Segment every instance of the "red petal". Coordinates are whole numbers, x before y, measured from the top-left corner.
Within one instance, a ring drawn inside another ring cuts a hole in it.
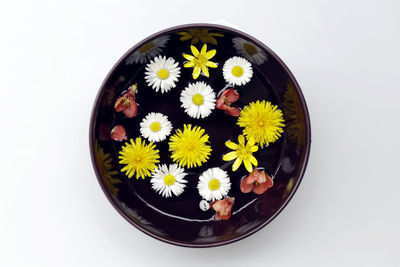
[[[225,104],[224,98],[225,98],[222,94],[218,99],[216,103],[216,108],[219,109],[226,110],[227,106]]]
[[[268,177],[266,181],[264,183],[258,184],[254,187],[254,193],[261,195],[262,194],[266,191],[273,186],[273,180],[268,176],[266,177]]]
[[[252,183],[248,184],[247,181],[248,178],[246,177],[242,179],[240,186],[241,192],[246,193],[248,193],[252,191],[254,187],[254,184]]]
[[[111,138],[116,141],[118,141],[127,140],[125,128],[121,125],[116,125],[111,131]]]
[[[241,110],[235,107],[230,107],[227,111],[228,114],[232,116],[237,117],[240,115]]]
[[[224,198],[226,199],[214,201],[210,205],[210,207],[216,211],[215,219],[218,220],[228,220],[231,216],[231,210],[234,203],[234,198]]]
[[[252,173],[248,176],[247,183],[252,184],[256,182],[258,182],[260,174],[261,174],[259,170],[258,169],[254,169]]]
[[[239,94],[233,89],[228,89],[226,90],[221,94],[228,98],[228,100],[232,103],[236,102],[239,98]]]
[[[132,118],[136,116],[138,108],[136,103],[133,101],[132,100],[130,104],[124,111],[125,116],[129,117],[127,118]]]
[[[116,101],[114,107],[116,112],[118,112],[122,111],[127,107],[123,104],[125,97],[123,96],[121,97],[119,97]]]

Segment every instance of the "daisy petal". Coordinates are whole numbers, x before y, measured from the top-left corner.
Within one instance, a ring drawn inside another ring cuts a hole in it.
[[[211,61],[207,61],[205,64],[205,66],[213,68],[217,68],[218,66],[218,65]]]
[[[248,140],[248,146],[250,146],[250,147],[254,146],[255,142],[255,139],[252,135]]]
[[[206,66],[202,66],[201,69],[206,76],[207,77],[209,77],[209,72],[207,67]]]
[[[255,166],[258,166],[258,162],[256,158],[252,155],[250,155],[249,158],[250,162]]]
[[[238,137],[238,141],[240,145],[244,145],[245,141],[245,139],[243,135],[239,135]]]
[[[249,159],[244,159],[244,161],[243,161],[246,169],[250,174],[253,170],[253,168],[251,163]]]
[[[207,52],[206,51],[206,55],[205,53],[207,59],[210,59],[214,57],[216,53],[216,50],[214,49],[212,50],[211,50]]]
[[[230,152],[224,155],[223,158],[224,161],[230,161],[236,158],[237,158],[237,153],[235,151],[231,151],[233,152]]]
[[[195,67],[194,67],[193,71],[193,75],[192,75],[194,79],[197,79],[199,77],[201,70],[201,68],[197,66]]]
[[[194,56],[187,54],[183,54],[183,57],[188,60],[191,61],[192,61],[196,58]]]
[[[191,50],[194,57],[197,57],[200,53],[196,47],[192,45],[191,46]]]
[[[232,166],[232,171],[236,171],[240,166],[242,162],[243,161],[239,158],[237,158]]]
[[[204,44],[201,50],[200,54],[202,55],[206,55],[207,51],[207,46],[208,45]]]
[[[252,146],[251,148],[250,146],[250,151],[253,152],[259,151],[258,150],[258,146]]]
[[[239,146],[235,143],[231,141],[226,141],[225,143],[226,147],[231,148],[229,149],[236,150],[238,147]]]
[[[193,67],[195,66],[195,63],[191,61],[184,64],[185,69],[186,68]]]

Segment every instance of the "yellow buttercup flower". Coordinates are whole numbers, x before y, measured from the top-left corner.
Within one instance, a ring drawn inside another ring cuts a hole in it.
[[[207,46],[208,45],[204,44],[200,52],[199,51],[195,46],[191,45],[191,49],[193,56],[188,54],[183,54],[183,57],[189,61],[189,62],[185,63],[183,67],[188,68],[193,67],[193,78],[196,79],[198,78],[201,72],[203,72],[208,78],[209,76],[209,72],[207,67],[215,68],[219,67],[213,62],[208,60],[214,57],[216,53],[215,49],[207,51]]]
[[[137,179],[142,178],[143,180],[146,176],[150,176],[152,172],[156,169],[156,165],[159,161],[159,150],[155,149],[157,147],[151,142],[148,144],[146,144],[144,139],[143,142],[140,136],[134,140],[130,138],[130,142],[126,142],[122,149],[119,153],[120,164],[125,164],[126,166],[121,169],[122,172],[126,171],[126,175],[130,178],[135,174]]]
[[[243,135],[238,135],[238,144],[231,141],[226,141],[225,144],[230,149],[234,150],[224,155],[223,158],[224,161],[230,161],[235,160],[232,166],[232,171],[236,171],[240,166],[243,162],[246,169],[250,174],[253,170],[253,165],[256,166],[258,165],[258,161],[252,154],[258,150],[258,145],[255,145],[255,141],[253,137],[250,137],[246,145],[245,140]]]
[[[189,168],[200,166],[205,162],[207,162],[212,150],[210,145],[208,145],[209,141],[209,136],[205,134],[205,130],[198,126],[188,125],[184,124],[184,130],[177,129],[174,135],[170,137],[169,149],[172,153],[171,158],[181,166]]]
[[[191,40],[191,44],[197,44],[199,40],[203,43],[209,43],[215,45],[217,45],[217,40],[213,37],[222,37],[225,35],[218,33],[212,33],[207,29],[188,29],[187,31],[179,32],[177,34],[182,36],[178,40],[184,41],[192,39]]]
[[[111,195],[116,196],[117,196],[119,189],[114,185],[121,183],[121,180],[117,178],[113,177],[113,176],[118,174],[118,171],[114,170],[112,170],[113,165],[112,164],[112,158],[110,153],[104,153],[104,151],[99,144],[97,140],[95,140],[94,149],[94,154],[97,168],[99,175],[105,186],[108,191],[109,191]]]
[[[275,142],[279,138],[283,132],[284,123],[283,114],[281,110],[275,105],[273,105],[269,102],[264,100],[260,101],[257,100],[256,102],[252,102],[248,105],[244,107],[239,116],[237,123],[240,127],[244,127],[243,133],[249,141],[249,138],[253,137],[257,143],[261,146],[267,146],[271,143]]]

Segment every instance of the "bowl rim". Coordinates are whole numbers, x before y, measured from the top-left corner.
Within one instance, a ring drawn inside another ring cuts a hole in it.
[[[165,29],[157,32],[145,38],[129,49],[113,66],[104,79],[98,91],[93,104],[91,113],[89,131],[89,148],[93,167],[99,184],[107,198],[116,211],[131,224],[142,232],[158,240],[174,245],[185,247],[199,248],[214,247],[233,243],[249,236],[259,231],[277,217],[290,201],[297,190],[302,180],[308,163],[311,145],[311,128],[309,114],[305,99],[296,79],[286,65],[270,48],[260,41],[246,33],[234,28],[222,25],[209,23],[191,23],[189,24],[184,24],[171,27]],[[230,239],[213,242],[208,242],[197,244],[186,242],[173,240],[159,236],[140,226],[124,213],[115,200],[107,191],[101,180],[98,170],[96,166],[96,161],[94,153],[94,140],[93,136],[96,110],[98,109],[100,97],[101,93],[105,90],[105,86],[114,72],[123,61],[134,51],[149,41],[160,36],[174,32],[188,29],[191,28],[210,28],[216,30],[227,31],[235,34],[240,37],[250,40],[255,44],[269,53],[286,72],[293,83],[295,89],[299,96],[302,107],[304,111],[307,134],[306,149],[304,157],[304,163],[299,174],[299,178],[294,186],[290,194],[285,201],[273,215],[255,228],[248,231],[243,234]]]

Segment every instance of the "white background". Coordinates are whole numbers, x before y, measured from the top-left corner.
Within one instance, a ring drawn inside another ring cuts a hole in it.
[[[0,174],[0,266],[288,266],[400,266],[400,232],[399,117],[400,27],[399,0],[325,1],[210,1],[206,0],[190,1],[47,1],[0,1],[0,123],[1,127]],[[149,35],[170,26],[194,22],[213,22],[224,19],[264,42],[282,58],[296,77],[304,93],[310,111],[313,141],[309,164],[302,184],[287,208],[268,226],[256,234],[232,245],[208,249],[188,249],[165,244],[143,234],[130,225],[113,209],[100,189],[91,166],[88,142],[88,130],[91,108],[101,82],[116,61],[134,44]]]

